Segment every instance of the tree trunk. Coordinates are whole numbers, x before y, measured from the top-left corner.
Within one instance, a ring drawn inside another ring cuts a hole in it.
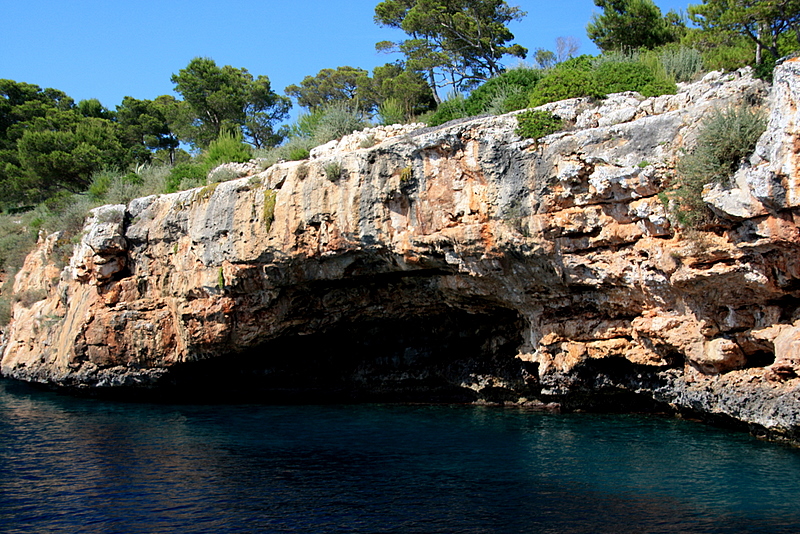
[[[434,75],[433,69],[428,69],[428,83],[432,93],[435,102],[438,107],[442,102],[442,100],[438,93]]]

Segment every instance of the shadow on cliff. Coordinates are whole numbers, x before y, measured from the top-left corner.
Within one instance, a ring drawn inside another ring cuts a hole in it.
[[[524,363],[514,357],[521,342],[522,320],[512,311],[500,308],[477,314],[455,309],[446,309],[413,317],[349,321],[342,321],[322,332],[284,337],[239,354],[177,365],[157,387],[159,397],[204,402],[326,403],[334,402],[461,402],[517,400],[527,387],[526,378],[531,376]]]

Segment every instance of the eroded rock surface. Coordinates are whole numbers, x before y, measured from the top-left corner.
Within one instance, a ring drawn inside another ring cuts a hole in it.
[[[56,235],[42,241],[16,279],[15,292],[41,295],[17,304],[2,361],[2,373],[15,378],[74,387],[139,387],[224,394],[257,393],[258,398],[312,400],[381,399],[554,403],[643,409],[650,404],[740,421],[767,435],[799,438],[800,351],[798,198],[800,62],[790,60],[778,68],[772,89],[743,71],[731,74],[712,73],[697,83],[682,85],[678,94],[646,99],[632,92],[613,96],[600,103],[579,99],[544,105],[576,126],[538,141],[517,137],[515,114],[474,119],[436,129],[406,130],[371,147],[354,137],[315,151],[311,161],[281,163],[259,174],[195,190],[134,200],[128,205],[95,209],[68,266],[59,271],[51,262]],[[680,151],[691,147],[703,117],[712,110],[748,101],[769,107],[770,124],[751,160],[736,175],[731,188],[708,187],[704,196],[723,222],[714,232],[682,232],[673,227],[659,194],[669,188]],[[343,170],[338,177],[325,170],[335,160]]]

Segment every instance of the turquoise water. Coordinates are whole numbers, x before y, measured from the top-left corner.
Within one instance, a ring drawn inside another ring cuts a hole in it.
[[[467,406],[375,405],[293,406],[231,405],[190,406],[119,403],[66,397],[0,380],[0,532],[97,532],[108,533],[217,532],[306,532],[547,533],[800,532],[800,450],[760,441],[743,434],[670,418],[609,415],[535,413],[523,410]]]

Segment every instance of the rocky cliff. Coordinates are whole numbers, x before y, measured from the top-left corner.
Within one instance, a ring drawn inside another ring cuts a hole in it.
[[[27,296],[15,306],[1,363],[4,376],[76,388],[183,393],[211,399],[241,395],[264,400],[392,400],[506,402],[643,410],[658,406],[740,422],[762,435],[800,439],[800,272],[798,223],[800,219],[800,61],[788,61],[778,68],[771,88],[744,71],[728,74],[712,73],[672,95],[645,99],[634,93],[613,95],[601,102],[576,99],[543,106],[568,121],[570,128],[537,141],[516,136],[516,115],[472,119],[438,128],[353,135],[315,150],[309,161],[280,163],[261,173],[195,190],[146,198],[93,210],[67,267],[57,268],[58,233],[42,240],[16,279],[15,292]],[[703,196],[721,221],[710,231],[685,232],[671,223],[660,194],[671,186],[677,157],[692,146],[704,115],[745,101],[769,108],[769,124],[749,162],[736,173],[729,187],[707,186]]]

